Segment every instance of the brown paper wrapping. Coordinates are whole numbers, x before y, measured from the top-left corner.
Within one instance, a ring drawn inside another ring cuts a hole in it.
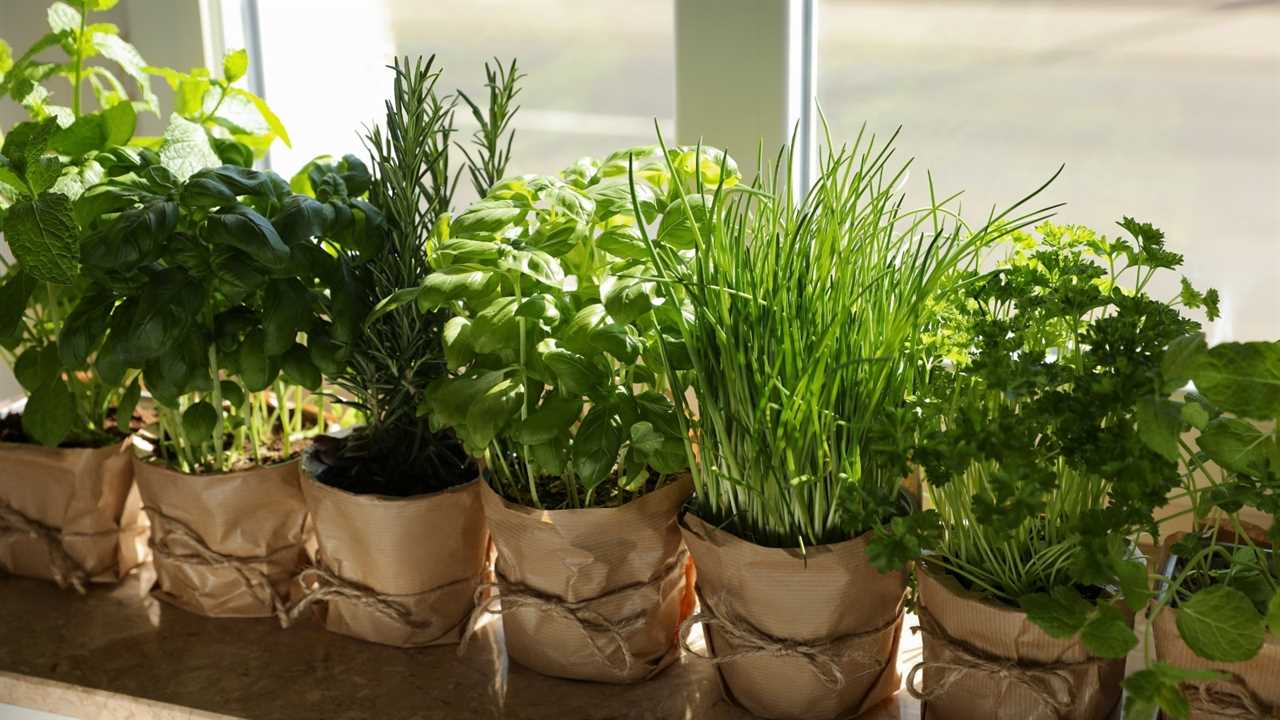
[[[146,526],[140,519],[140,502],[133,484],[130,441],[122,440],[119,444],[93,449],[62,449],[23,444],[0,443],[0,507],[6,507],[26,518],[59,532],[61,545],[75,565],[93,582],[116,582],[141,563],[146,557]],[[54,580],[56,573],[49,543],[25,533],[0,529],[0,569],[17,575]]]
[[[865,553],[866,535],[836,544],[808,547],[802,556],[799,550],[762,547],[712,526],[692,515],[685,515],[683,533],[698,570],[698,597],[711,611],[762,638],[800,644],[829,656],[840,672],[836,682],[824,681],[822,666],[796,654],[743,655],[717,664],[724,694],[759,717],[814,720],[853,717],[894,694],[900,683],[896,661],[906,583],[904,572],[880,573],[871,567]],[[751,650],[718,625],[704,626],[709,653],[725,657]]]
[[[1191,702],[1190,720],[1233,720],[1246,717],[1276,717],[1280,706],[1280,639],[1269,633],[1263,646],[1255,658],[1242,662],[1216,662],[1200,658],[1182,641],[1176,626],[1177,609],[1166,607],[1155,617],[1153,625],[1158,660],[1183,668],[1221,671],[1234,676],[1232,681],[1203,684],[1207,692],[1202,696],[1197,685],[1184,685],[1184,689]]]
[[[973,666],[973,660],[926,630],[923,639],[923,681],[918,683],[927,699],[925,720],[969,720],[976,717],[994,720],[1091,720],[1107,717],[1121,699],[1121,684],[1125,671],[1125,658],[1102,660],[1091,657],[1077,639],[1054,639],[1029,620],[1024,612],[989,600],[963,589],[954,579],[923,566],[917,571],[921,604],[947,635],[971,649],[1002,663],[1016,663],[1017,669],[1029,671],[1025,676],[1045,688],[1061,706],[1061,711],[1046,703],[1015,676],[976,669],[961,674],[945,691],[938,692],[942,674],[958,672],[950,668],[929,667],[933,664]],[[1036,667],[1054,664],[1071,666],[1051,673],[1036,671]]]
[[[187,610],[212,617],[262,617],[278,615],[281,603],[288,598],[291,581],[306,562],[307,512],[300,488],[298,460],[224,474],[188,475],[135,458],[133,472],[152,525],[151,543],[158,585],[157,597]],[[195,542],[177,529],[185,527],[196,536]]]
[[[404,647],[457,643],[474,606],[474,593],[482,579],[487,557],[488,536],[478,480],[431,494],[405,498],[355,494],[321,483],[304,470],[303,491],[315,527],[318,544],[317,566],[340,579],[352,591],[364,594],[365,602],[343,597],[327,598],[324,612],[326,629],[365,640]],[[370,602],[402,608],[405,619],[375,609]]]
[[[692,606],[692,587],[676,518],[693,485],[687,475],[619,507],[543,511],[507,502],[483,484],[481,491],[487,520],[497,552],[495,567],[500,594],[522,588],[545,597],[548,603],[561,605],[560,613],[549,606],[518,606],[514,599],[501,609],[508,655],[521,664],[550,676],[615,683],[630,683],[652,677],[678,658],[677,629]],[[617,633],[588,629],[592,623],[616,624]],[[568,602],[585,623],[567,615]],[[626,644],[626,652],[618,644],[619,637]]]

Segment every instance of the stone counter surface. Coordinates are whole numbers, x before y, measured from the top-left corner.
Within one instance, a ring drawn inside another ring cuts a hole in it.
[[[628,687],[552,679],[507,662],[501,648],[499,623],[488,622],[461,657],[453,646],[407,650],[377,645],[330,633],[308,621],[284,631],[272,620],[209,620],[140,595],[137,576],[114,588],[93,588],[85,598],[42,581],[0,576],[0,702],[86,720],[129,718],[239,718],[291,720],[295,718],[461,720],[504,717],[531,720],[624,720],[646,718],[704,720],[744,720],[753,717],[722,698],[712,666],[687,657],[651,681]],[[919,709],[905,692],[867,716],[871,720],[919,720]],[[906,631],[899,663],[905,669],[918,658],[918,642]]]

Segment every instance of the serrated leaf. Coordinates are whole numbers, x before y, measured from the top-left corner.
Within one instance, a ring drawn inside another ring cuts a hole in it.
[[[32,277],[56,284],[71,284],[79,273],[79,255],[78,230],[75,224],[71,202],[66,196],[56,193],[45,193],[34,199],[23,199],[10,207],[5,219],[5,237],[14,255]]]
[[[99,53],[117,64],[137,84],[144,106],[152,112],[158,112],[158,101],[151,88],[145,61],[135,47],[117,35],[104,33],[93,33],[92,43]]]
[[[1236,589],[1223,585],[1214,585],[1199,591],[1178,606],[1177,626],[1183,639],[1196,654],[1206,659],[1223,662],[1242,662],[1255,656],[1265,640],[1264,622],[1248,597]]]
[[[1102,605],[1097,608],[1095,615],[1086,623],[1081,631],[1081,640],[1084,646],[1092,655],[1110,658],[1122,658],[1137,645],[1138,639],[1131,627],[1130,623],[1120,611],[1108,605]]]
[[[1191,426],[1202,431],[1210,421],[1210,414],[1203,404],[1190,398],[1188,398],[1183,404],[1180,410],[1180,417]]]
[[[1194,368],[1192,376],[1198,391],[1216,405],[1239,416],[1265,420],[1280,416],[1280,342],[1248,342],[1244,343],[1223,343],[1212,347]]]
[[[246,49],[238,49],[227,54],[223,59],[223,69],[224,79],[229,83],[234,83],[245,75],[247,71],[249,61]]]
[[[162,166],[169,170],[180,182],[184,182],[197,172],[203,169],[216,167],[222,163],[214,150],[203,127],[186,119],[175,113],[170,118],[159,153]]]
[[[1197,446],[1213,461],[1227,470],[1256,477],[1265,476],[1267,466],[1268,434],[1262,432],[1250,422],[1223,416],[1215,419],[1208,424],[1197,439]]]
[[[1019,598],[1019,604],[1031,621],[1053,638],[1070,638],[1080,631],[1088,620],[1092,607],[1074,588],[1064,586],[1053,587],[1050,593],[1034,593],[1025,595]]]
[[[66,3],[60,2],[55,2],[47,9],[47,20],[51,31],[55,33],[78,33],[82,18],[81,13]]]

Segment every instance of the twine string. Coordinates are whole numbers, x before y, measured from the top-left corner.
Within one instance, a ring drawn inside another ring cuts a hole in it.
[[[1257,695],[1240,676],[1230,672],[1226,677],[1212,680],[1182,683],[1189,692],[1191,705],[1201,711],[1227,718],[1251,719],[1280,719],[1280,708],[1271,705]]]
[[[580,631],[597,660],[616,672],[627,676],[634,666],[635,658],[629,647],[626,636],[647,624],[650,609],[645,607],[619,619],[612,620],[590,607],[611,598],[647,591],[661,592],[662,585],[677,572],[683,574],[688,555],[684,547],[647,580],[622,586],[585,600],[569,601],[511,580],[495,569],[495,582],[482,583],[476,588],[475,597],[476,606],[468,622],[459,647],[459,654],[463,653],[477,630],[481,619],[487,612],[500,616],[524,609],[539,610],[561,618]],[[613,649],[621,659],[615,659]]]
[[[350,601],[375,613],[398,625],[417,631],[426,631],[436,625],[435,619],[416,620],[409,608],[389,595],[381,593],[367,586],[347,579],[321,566],[314,566],[304,569],[297,577],[308,588],[300,599],[288,610],[282,623],[282,627],[290,627],[313,603],[338,599]],[[439,585],[414,595],[421,596],[433,594],[474,582],[483,577],[481,572]],[[428,643],[443,637],[457,627],[456,623]]]
[[[703,602],[698,613],[692,615],[682,623],[679,634],[682,649],[697,658],[717,665],[749,657],[769,657],[798,659],[808,664],[814,673],[827,688],[835,690],[843,686],[850,678],[846,678],[842,665],[852,660],[861,668],[854,679],[880,670],[889,662],[885,656],[856,649],[862,641],[882,636],[898,627],[902,614],[901,608],[889,621],[871,629],[819,641],[803,641],[776,637],[762,631],[732,611],[726,595],[721,595],[713,602]],[[701,624],[704,628],[719,627],[734,649],[705,656],[689,645],[688,636],[693,626]]]
[[[912,632],[920,632],[961,660],[955,662],[939,661],[922,661],[915,664],[908,673],[905,687],[913,697],[923,702],[936,699],[944,694],[967,673],[978,673],[990,675],[1015,683],[1028,691],[1044,706],[1061,719],[1071,711],[1074,682],[1070,672],[1077,670],[1099,666],[1111,661],[1105,658],[1092,657],[1084,661],[1031,664],[1024,661],[1015,661],[988,654],[947,633],[927,609],[921,606],[919,614],[921,625],[912,628]],[[923,689],[917,684],[918,675],[925,670],[943,671],[930,673],[929,686]]]
[[[143,507],[152,524],[151,547],[157,557],[189,565],[202,565],[208,567],[224,567],[233,570],[254,597],[270,608],[282,627],[288,627],[288,605],[275,588],[267,573],[259,568],[258,564],[270,562],[272,556],[281,551],[262,556],[248,557],[227,555],[213,550],[196,531],[186,524],[153,507]],[[173,539],[179,539],[189,546],[190,552],[181,552],[172,545]],[[283,550],[293,550],[291,546]]]
[[[72,587],[79,594],[86,594],[89,580],[89,573],[65,548],[63,540],[69,538],[83,538],[102,537],[119,534],[119,529],[94,532],[70,532],[44,524],[26,515],[9,505],[0,503],[0,533],[13,533],[30,537],[39,541],[46,549],[51,562],[51,573],[54,581],[61,588]]]

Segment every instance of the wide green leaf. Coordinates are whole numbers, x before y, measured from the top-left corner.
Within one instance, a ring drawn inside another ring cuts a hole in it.
[[[172,114],[168,128],[165,131],[159,153],[162,165],[171,172],[178,180],[183,182],[200,170],[220,166],[221,160],[213,149],[205,130],[198,124],[190,121],[177,114]]]
[[[1097,613],[1086,623],[1081,631],[1081,640],[1085,648],[1094,656],[1110,658],[1122,658],[1137,645],[1138,639],[1131,626],[1131,622],[1117,609],[1108,605],[1100,605],[1097,609]]]
[[[1083,599],[1075,589],[1068,586],[1056,586],[1048,593],[1030,593],[1019,598],[1019,604],[1031,621],[1043,630],[1051,637],[1064,639],[1072,637],[1082,629],[1089,618],[1092,608],[1089,602]]]
[[[223,69],[224,79],[229,83],[235,82],[244,76],[248,68],[248,55],[246,49],[238,49],[225,55],[223,59]]]
[[[78,231],[74,219],[71,201],[64,195],[57,193],[45,193],[36,198],[20,200],[10,207],[5,218],[5,238],[11,250],[26,272],[36,279],[57,284],[71,284],[79,273],[79,254]]]
[[[1268,460],[1268,451],[1273,441],[1269,433],[1264,433],[1250,422],[1224,416],[1215,419],[1208,424],[1197,439],[1198,448],[1220,466],[1228,470],[1256,477],[1265,476]]]
[[[282,270],[288,265],[290,250],[267,219],[251,208],[241,205],[235,205],[221,210],[209,216],[205,223],[204,231],[206,239],[211,243],[223,243],[240,249],[264,266],[273,270]]]
[[[24,408],[21,419],[24,432],[41,444],[48,447],[56,447],[70,434],[75,418],[74,398],[66,384],[60,377],[32,392]]]
[[[487,447],[510,423],[517,419],[525,394],[523,385],[513,378],[503,379],[489,387],[475,399],[466,416],[466,440],[471,449]]]
[[[183,432],[188,440],[198,443],[208,442],[211,438],[218,421],[219,413],[208,401],[200,401],[191,405],[183,412],[182,419]]]
[[[581,417],[584,404],[580,397],[564,397],[553,395],[543,399],[540,405],[530,413],[526,419],[518,422],[511,435],[517,442],[529,445],[545,443],[566,435]]]
[[[1244,417],[1265,420],[1280,416],[1280,342],[1248,342],[1244,343],[1223,343],[1210,348],[1194,369],[1192,377],[1199,392],[1220,408]]]
[[[1214,585],[1197,592],[1186,601],[1179,604],[1177,611],[1177,624],[1181,637],[1196,654],[1205,659],[1222,662],[1242,662],[1255,657],[1265,639],[1265,628],[1263,620],[1248,597],[1236,589],[1223,585]]]
[[[621,419],[614,408],[607,404],[593,406],[583,419],[573,439],[573,466],[579,483],[585,489],[590,491],[607,479],[614,469],[623,443],[627,438],[627,430],[623,427]]]

